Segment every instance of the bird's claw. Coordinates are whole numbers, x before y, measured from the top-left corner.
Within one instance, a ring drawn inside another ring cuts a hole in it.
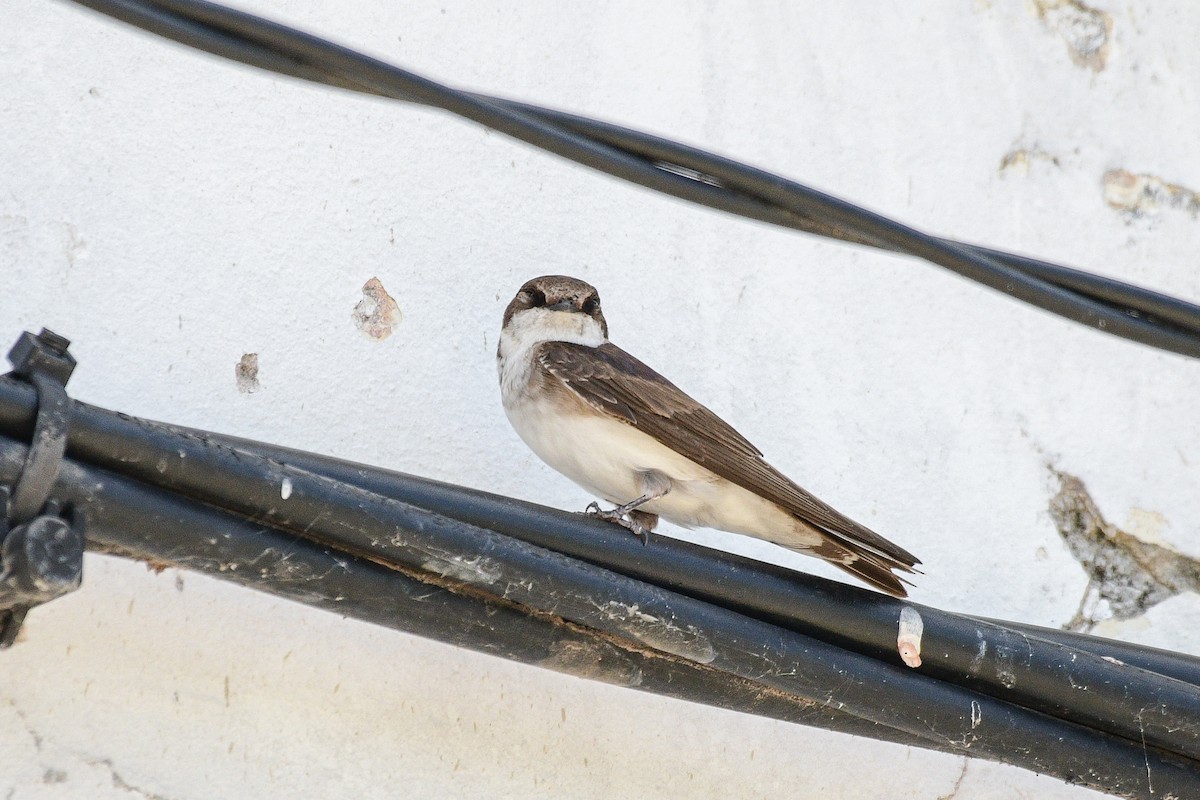
[[[616,510],[603,510],[597,502],[593,501],[584,509],[587,515],[624,527],[641,540],[644,547],[649,544],[649,530],[643,525]]]

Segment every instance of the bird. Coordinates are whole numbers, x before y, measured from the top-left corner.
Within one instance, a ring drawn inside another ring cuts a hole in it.
[[[597,290],[585,281],[562,275],[545,275],[525,282],[505,310],[496,354],[503,408],[515,432],[545,463],[615,508],[602,510],[596,501],[587,506],[586,513],[625,527],[646,542],[660,517],[685,528],[706,527],[754,537],[827,561],[877,589],[897,597],[907,597],[906,580],[895,573],[914,574],[920,561],[912,554],[830,507],[770,465],[760,450],[716,414],[629,353],[610,342]]]

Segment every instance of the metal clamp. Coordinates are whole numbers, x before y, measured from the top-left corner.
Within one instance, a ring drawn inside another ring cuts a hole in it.
[[[81,582],[84,544],[84,517],[69,510],[64,514],[59,502],[49,500],[65,454],[70,418],[70,401],[64,389],[77,363],[67,351],[70,341],[44,328],[38,336],[23,333],[7,356],[14,368],[11,374],[32,384],[37,389],[38,407],[33,436],[23,469],[13,490],[0,486],[0,648],[11,646],[29,609],[77,589]]]

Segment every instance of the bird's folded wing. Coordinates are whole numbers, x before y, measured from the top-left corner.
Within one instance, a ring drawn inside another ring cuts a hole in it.
[[[544,368],[564,386],[597,410],[637,427],[668,447],[731,482],[775,502],[803,520],[880,555],[906,569],[919,562],[913,555],[844,515],[804,490],[766,462],[758,449],[722,419],[630,354],[609,342],[598,347],[562,342],[547,342],[539,345],[535,356]]]

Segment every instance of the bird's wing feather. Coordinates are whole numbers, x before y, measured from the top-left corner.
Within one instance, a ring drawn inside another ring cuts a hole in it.
[[[564,386],[598,411],[635,426],[668,447],[727,480],[776,503],[803,520],[831,534],[832,539],[855,550],[863,548],[885,564],[908,570],[919,561],[911,554],[819,500],[767,463],[758,449],[721,418],[634,357],[609,342],[598,347],[562,342],[542,343],[534,355],[542,366]]]

